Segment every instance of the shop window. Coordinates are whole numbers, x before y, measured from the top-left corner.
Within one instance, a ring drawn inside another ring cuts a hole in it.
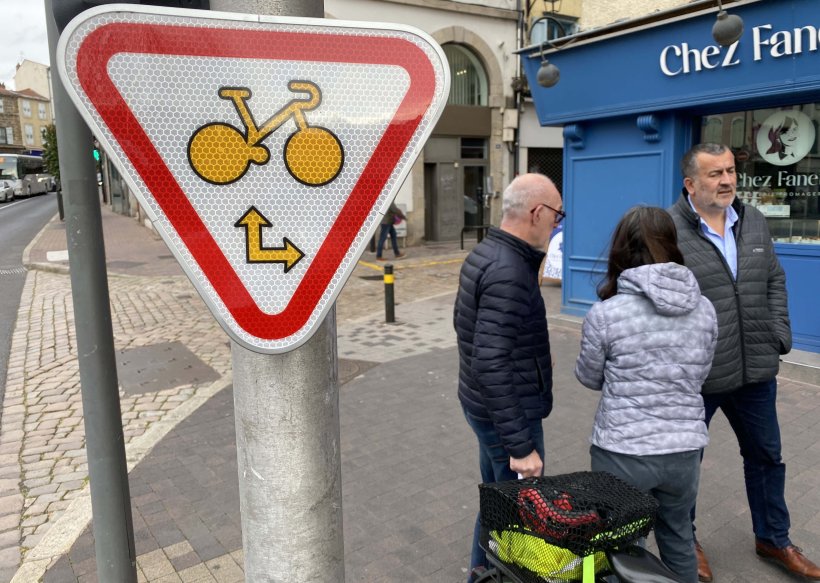
[[[732,148],[741,148],[744,143],[744,137],[745,123],[742,117],[735,117],[731,123],[731,133],[730,144]]]
[[[720,116],[710,116],[704,119],[702,134],[704,142],[722,143],[724,142],[722,134],[723,120]]]
[[[738,198],[757,209],[767,217],[773,241],[780,243],[820,245],[820,130],[820,102],[779,108],[770,108],[708,116],[701,119],[701,141],[722,141],[714,128],[730,124],[731,130],[729,145],[735,154]]]
[[[442,47],[449,63],[451,76],[451,86],[448,105],[486,106],[488,102],[488,86],[487,75],[483,66],[479,60],[470,50],[463,46],[450,43]]]

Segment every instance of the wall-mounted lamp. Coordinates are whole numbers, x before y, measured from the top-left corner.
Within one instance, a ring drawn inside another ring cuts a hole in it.
[[[545,57],[544,52],[546,43],[541,43],[541,64],[537,73],[537,83],[541,86],[547,88],[555,86],[560,81],[560,72],[557,66],[549,62]]]
[[[723,9],[721,0],[718,0],[718,5],[719,11],[717,15],[717,19],[712,30],[712,36],[717,43],[723,46],[728,46],[733,44],[739,40],[743,33],[744,29],[744,25],[743,21],[739,16],[734,14],[730,15]]]

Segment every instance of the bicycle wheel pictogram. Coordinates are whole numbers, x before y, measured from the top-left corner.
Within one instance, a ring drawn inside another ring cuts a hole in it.
[[[245,135],[235,127],[222,123],[214,123],[202,127],[193,134],[188,146],[189,161],[196,174],[206,181],[216,184],[229,184],[241,178],[250,167],[250,163],[263,164],[269,160],[270,153],[265,146],[249,146]]]
[[[331,131],[325,128],[313,126],[298,131],[290,135],[285,143],[284,156],[286,167],[293,177],[304,184],[312,186],[321,186],[327,184],[337,177],[343,165],[344,157],[341,142]]]
[[[292,117],[298,129],[287,138],[284,149],[283,158],[287,170],[297,181],[310,186],[321,186],[329,183],[339,175],[344,163],[344,152],[341,142],[336,135],[327,128],[309,125],[303,113],[317,108],[321,102],[321,94],[318,86],[309,81],[291,81],[288,88],[295,93],[305,93],[306,97],[294,98],[260,127],[256,125],[246,103],[251,96],[250,88],[220,87],[219,96],[232,101],[245,127],[245,132],[231,125],[220,122],[209,123],[197,129],[190,139],[187,150],[190,166],[199,177],[208,182],[223,185],[238,181],[248,170],[251,163],[262,165],[270,161],[270,150],[259,143]]]

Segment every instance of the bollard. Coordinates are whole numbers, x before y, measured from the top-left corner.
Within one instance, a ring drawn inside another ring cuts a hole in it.
[[[386,323],[395,323],[394,283],[393,265],[391,264],[384,265],[385,302]]]
[[[64,214],[63,199],[61,190],[58,190],[56,193],[58,209],[59,219],[60,221],[64,221]]]

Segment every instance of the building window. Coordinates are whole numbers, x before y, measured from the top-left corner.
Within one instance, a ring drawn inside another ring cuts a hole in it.
[[[546,15],[532,21],[529,33],[530,44],[533,45],[561,38],[576,33],[578,28],[577,23],[573,20],[550,15]]]
[[[0,98],[0,114],[4,113],[4,99]]]
[[[704,117],[701,124],[702,141],[726,142],[708,132],[712,126],[731,127],[729,144],[735,155],[737,178],[737,195],[744,202],[757,208],[767,219],[773,240],[778,243],[807,244],[820,245],[820,155],[818,151],[818,122],[820,118],[820,102],[799,105],[743,111]]]
[[[22,108],[23,116],[26,117],[31,117],[32,113],[31,109],[31,105],[30,101],[26,100],[22,100]]]
[[[24,128],[25,134],[25,143],[28,145],[34,145],[34,130],[32,125],[26,124]]]
[[[43,103],[39,103],[38,106],[38,118],[41,120],[45,120],[47,119],[46,112],[46,105]]]
[[[484,159],[487,157],[486,148],[486,140],[481,138],[461,138],[461,158],[470,159]]]
[[[0,128],[0,144],[13,144],[13,130],[10,126],[6,128]]]
[[[488,86],[487,75],[483,66],[479,60],[470,50],[463,46],[450,43],[442,47],[449,62],[451,77],[451,87],[448,104],[453,105],[486,106],[488,102]]]

